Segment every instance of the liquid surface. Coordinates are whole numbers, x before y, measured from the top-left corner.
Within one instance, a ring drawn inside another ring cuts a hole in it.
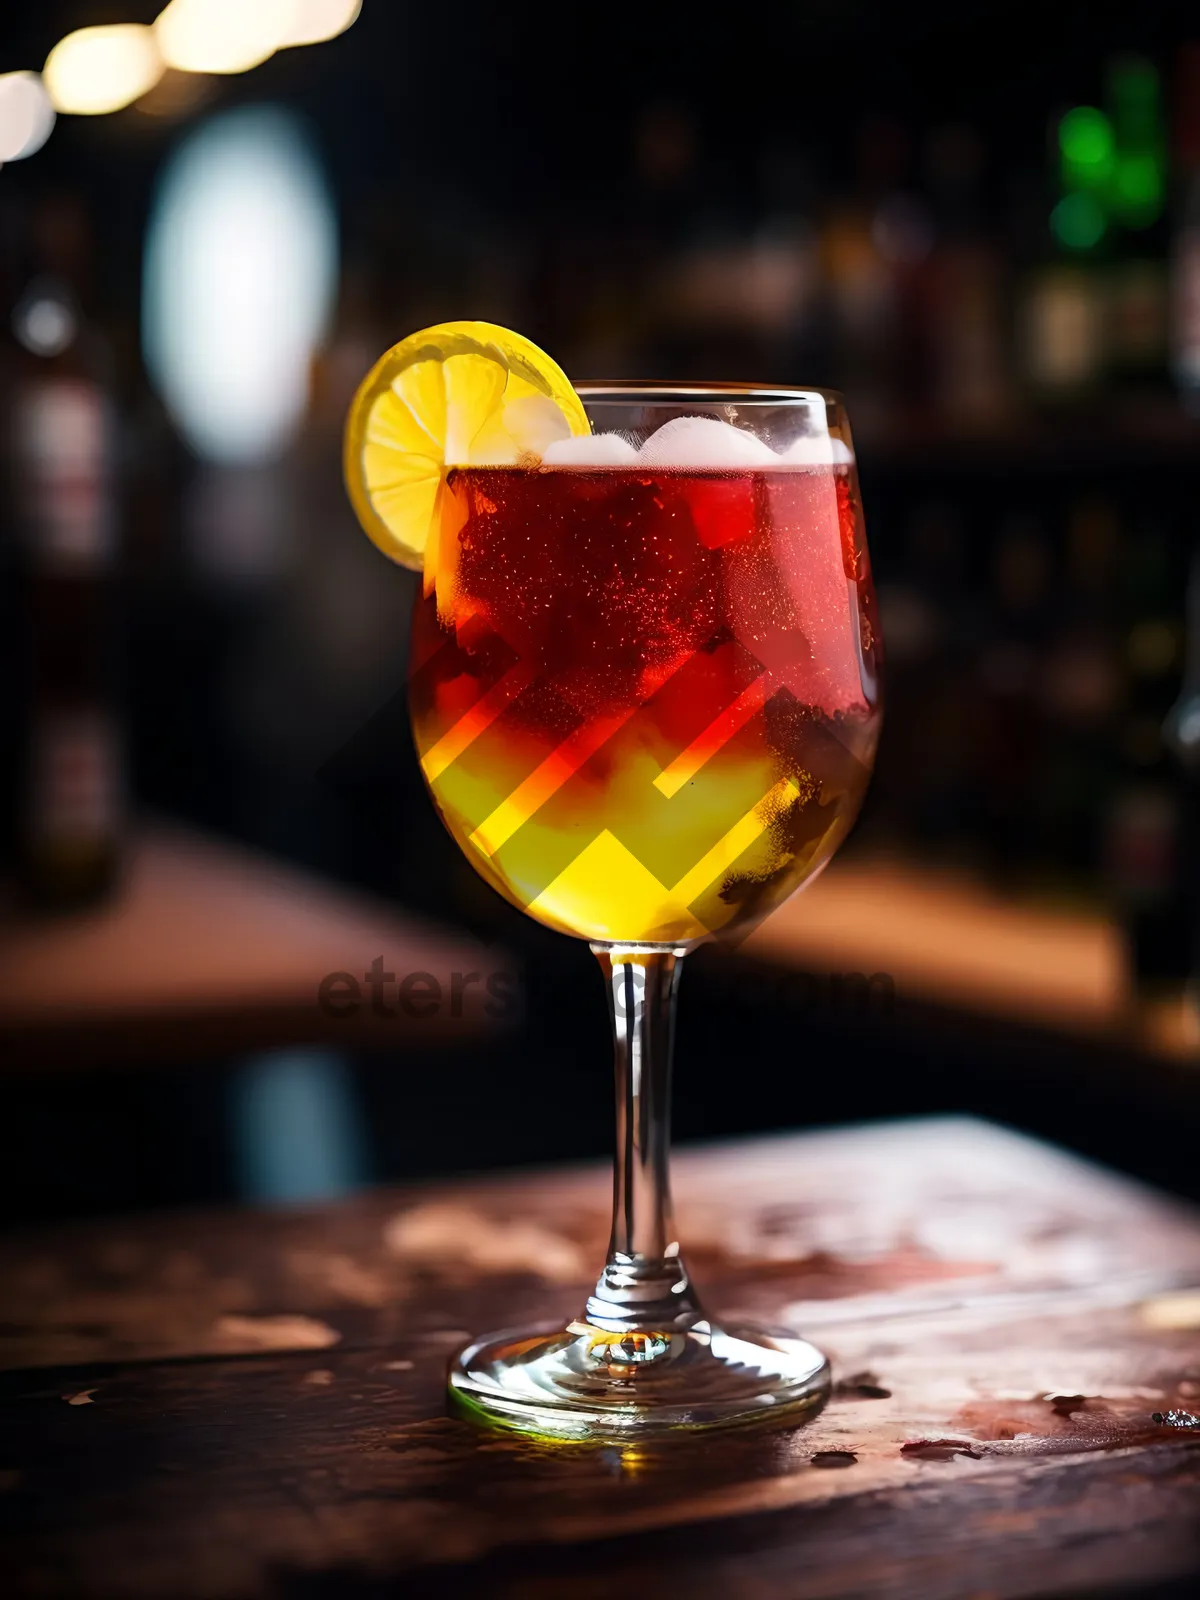
[[[591,940],[678,944],[754,923],[827,862],[855,816],[867,784],[878,731],[878,629],[852,466],[730,472],[605,469],[471,468],[450,474],[457,528],[444,542],[436,590],[418,601],[413,633],[410,702],[417,749],[435,804],[451,833],[485,880],[548,926]]]

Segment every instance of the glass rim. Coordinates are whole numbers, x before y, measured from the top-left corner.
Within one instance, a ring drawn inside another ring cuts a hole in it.
[[[845,404],[842,393],[833,389],[816,386],[761,385],[752,383],[616,379],[579,381],[571,386],[584,402],[603,403],[676,404],[683,403],[716,404],[780,405],[810,403],[817,400],[843,408]]]

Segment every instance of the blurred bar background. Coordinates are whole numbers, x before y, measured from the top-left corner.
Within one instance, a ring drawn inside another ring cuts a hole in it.
[[[678,1054],[677,1129],[683,1139],[937,1109],[988,1114],[1197,1195],[1200,1029],[1195,1000],[1200,884],[1200,29],[1181,5],[893,7],[865,0],[762,7],[713,31],[669,6],[610,17],[547,6],[418,8],[370,0],[175,0],[166,8],[48,0],[0,20],[0,402],[4,410],[0,713],[6,882],[0,961],[0,1216],[7,1220],[230,1197],[302,1199],[381,1179],[603,1153],[610,1145],[609,1064],[601,986],[586,948],[541,930],[491,895],[439,828],[414,763],[403,696],[413,575],[384,563],[358,531],[340,485],[340,424],[359,377],[391,341],[443,318],[488,318],[525,332],[575,376],[737,379],[841,388],[855,427],[887,655],[887,720],[876,781],[857,833],[827,875],[734,951],[707,950],[688,961]]]

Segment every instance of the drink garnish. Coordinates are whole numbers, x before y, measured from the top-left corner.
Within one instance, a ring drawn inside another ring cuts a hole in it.
[[[440,567],[450,564],[463,513],[447,482],[455,467],[536,464],[550,443],[591,432],[587,414],[567,377],[548,355],[519,334],[485,321],[447,322],[415,333],[390,348],[361,383],[348,413],[344,444],[344,469],[349,496],[364,530],[386,556],[424,574],[426,595],[433,590]]]

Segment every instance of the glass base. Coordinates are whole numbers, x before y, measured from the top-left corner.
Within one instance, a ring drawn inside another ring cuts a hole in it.
[[[477,1420],[544,1437],[609,1441],[774,1421],[778,1426],[799,1422],[819,1409],[830,1391],[830,1369],[826,1358],[814,1346],[784,1330],[739,1324],[727,1329],[700,1319],[685,1328],[653,1333],[614,1333],[580,1321],[557,1331],[513,1330],[468,1345],[451,1363],[448,1386],[459,1406]]]

